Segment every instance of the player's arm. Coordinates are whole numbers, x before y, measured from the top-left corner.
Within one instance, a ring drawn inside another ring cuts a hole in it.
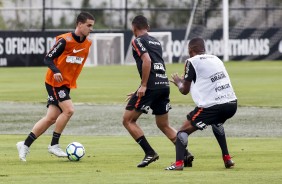
[[[137,96],[140,97],[144,96],[147,89],[147,84],[149,77],[151,69],[151,59],[146,48],[144,46],[143,40],[139,38],[138,38],[134,40],[133,39],[132,45],[139,56],[141,58],[142,62],[142,75],[141,84],[137,92]]]
[[[172,74],[172,78],[171,82],[175,84],[178,88],[181,93],[185,95],[187,95],[190,91],[190,89],[192,81],[196,82],[196,75],[195,70],[192,64],[191,64],[188,59],[185,64],[185,67],[184,76],[180,78],[176,72],[176,74]]]
[[[142,61],[142,74],[141,87],[143,88],[147,88],[147,84],[149,77],[151,69],[151,59],[148,53],[144,53],[141,57]],[[143,95],[144,97],[146,89],[144,92],[144,94],[140,94],[142,97]],[[139,94],[138,95],[139,97]]]
[[[45,64],[51,69],[54,74],[54,77],[57,82],[62,82],[63,80],[63,78],[60,71],[56,66],[54,62],[54,59],[59,57],[63,52],[65,48],[66,44],[66,43],[65,39],[61,38],[61,39],[57,41],[57,42],[45,57],[44,60],[44,64]]]

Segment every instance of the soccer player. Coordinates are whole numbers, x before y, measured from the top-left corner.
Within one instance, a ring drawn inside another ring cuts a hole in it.
[[[74,112],[74,109],[72,101],[70,97],[70,89],[77,88],[76,81],[80,73],[87,58],[91,44],[91,41],[87,37],[92,30],[95,20],[91,14],[86,12],[82,12],[77,16],[76,23],[76,31],[63,34],[56,37],[56,43],[54,46],[44,58],[44,62],[48,67],[46,75],[45,84],[48,95],[47,110],[46,116],[39,120],[34,126],[30,133],[24,141],[18,142],[16,145],[18,150],[20,161],[26,161],[26,156],[29,152],[29,148],[34,141],[48,129],[51,125],[55,123],[55,127],[51,143],[48,147],[48,152],[59,157],[67,157],[67,154],[59,147],[59,141],[61,134]]]
[[[147,19],[141,15],[137,15],[132,22],[132,32],[136,38],[132,42],[133,54],[141,80],[140,85],[136,92],[128,95],[128,99],[129,101],[126,107],[123,117],[123,124],[130,134],[141,147],[145,153],[145,157],[136,167],[145,167],[152,162],[157,160],[159,156],[153,148],[149,144],[141,128],[137,123],[139,116],[143,113],[147,114],[150,108],[155,116],[156,123],[159,129],[174,143],[176,139],[176,130],[169,125],[168,117],[168,113],[171,108],[169,96],[170,92],[169,82],[166,73],[166,67],[162,57],[162,50],[161,43],[156,38],[152,37],[148,34],[149,27]],[[185,149],[185,165],[192,167],[192,162],[194,157]]]
[[[222,61],[217,56],[205,54],[205,44],[203,39],[199,38],[193,38],[188,45],[190,58],[186,61],[185,66],[184,76],[180,77],[176,74],[172,74],[172,78],[171,82],[176,85],[181,93],[185,95],[190,92],[193,100],[197,107],[187,115],[187,119],[183,124],[177,134],[176,147],[176,162],[172,165],[166,168],[166,170],[183,170],[183,164],[185,149],[188,144],[188,136],[197,130],[203,130],[209,125],[211,125],[214,134],[220,146],[224,163],[226,168],[230,168],[234,166],[234,162],[232,161],[228,151],[224,129],[223,125],[226,120],[230,118],[236,113],[237,107],[237,100],[227,72]]]

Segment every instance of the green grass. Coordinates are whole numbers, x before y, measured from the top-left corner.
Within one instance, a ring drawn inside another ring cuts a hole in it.
[[[63,147],[74,140],[80,142],[86,147],[86,154],[82,161],[76,162],[71,162],[65,159],[60,159],[50,156],[47,152],[47,148],[51,135],[43,135],[32,145],[27,164],[19,161],[15,145],[17,141],[25,139],[26,135],[0,135],[1,148],[0,153],[0,183],[38,183],[42,184],[57,183],[118,183],[122,184],[131,183],[150,183],[155,184],[162,183],[196,183],[227,184],[238,183],[250,184],[281,183],[282,179],[282,138],[228,138],[229,151],[234,157],[237,166],[233,169],[225,169],[222,162],[220,150],[215,138],[207,137],[193,137],[193,134],[189,139],[189,147],[196,157],[193,168],[187,168],[182,172],[171,172],[163,170],[175,159],[175,149],[165,136],[147,137],[160,156],[160,160],[146,168],[140,169],[136,168],[136,164],[143,158],[143,151],[130,136],[89,136],[63,135],[60,142]],[[229,62],[225,64],[229,73],[241,106],[251,106],[282,107],[281,95],[282,89],[282,62],[272,62]],[[136,90],[140,82],[136,66],[101,66],[97,67],[85,67],[78,81],[78,89],[72,90],[71,95],[74,102],[105,104],[123,104],[127,93]],[[0,68],[0,101],[23,102],[44,102],[47,97],[44,82],[46,67],[27,67],[25,68]],[[106,117],[105,125],[102,125],[99,119],[94,121],[97,115],[93,113],[86,117],[87,121],[93,125],[97,125],[98,131],[104,131],[106,125],[112,125],[106,121],[119,122],[122,115],[111,113],[111,117]],[[172,104],[186,105],[193,105],[190,95],[186,96],[181,95],[175,87],[171,85],[171,98]],[[19,129],[24,128],[26,119],[33,121],[30,113],[24,114],[26,110],[35,113],[32,109],[25,109],[20,114],[11,109],[15,113],[14,117]],[[183,64],[167,65],[168,75],[175,72],[182,73],[184,68]],[[86,125],[76,120],[82,129]],[[250,122],[245,119],[239,119],[244,122]],[[113,125],[107,128],[114,128]]]
[[[240,106],[255,106],[278,107],[282,107],[281,95],[282,91],[282,62],[275,62],[267,61],[265,62],[229,62],[225,64],[229,73],[238,98]],[[78,81],[78,89],[72,90],[71,95],[74,102],[94,103],[103,104],[120,104],[124,102],[127,93],[136,90],[140,82],[135,64],[134,66],[109,66],[85,67]],[[45,102],[46,96],[46,92],[44,84],[44,80],[46,69],[45,67],[27,67],[25,68],[0,68],[0,101],[40,102]],[[175,86],[171,85],[171,100],[173,104],[186,104],[193,105],[190,95],[186,96],[181,95],[177,90]],[[168,75],[175,72],[182,73],[184,69],[184,64],[173,64],[167,66]]]
[[[122,184],[131,183],[151,183],[155,184],[172,183],[206,183],[217,184],[226,183],[230,184],[235,183],[254,184],[277,183],[281,183],[282,179],[282,142],[281,138],[230,138],[228,141],[233,158],[236,163],[236,167],[232,169],[225,169],[220,155],[220,150],[214,138],[201,138],[191,137],[189,140],[190,148],[195,156],[194,164],[192,168],[185,168],[183,172],[165,171],[164,168],[174,161],[174,149],[172,145],[164,136],[160,137],[148,137],[148,139],[160,155],[160,159],[156,162],[145,168],[137,168],[136,164],[143,158],[143,154],[138,145],[134,142],[132,138],[127,136],[118,137],[114,136],[64,136],[61,140],[61,145],[65,146],[72,141],[79,141],[86,147],[86,155],[80,162],[71,162],[66,159],[61,159],[51,156],[47,152],[47,146],[50,140],[50,136],[42,136],[32,145],[30,153],[27,158],[27,163],[23,163],[18,160],[15,144],[17,141],[21,140],[26,136],[20,135],[0,135],[1,148],[0,151],[0,183],[24,183],[28,184],[33,183],[47,184],[52,183],[118,183]]]

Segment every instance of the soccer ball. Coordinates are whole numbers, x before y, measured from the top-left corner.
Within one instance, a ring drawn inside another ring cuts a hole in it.
[[[68,159],[71,161],[79,161],[85,154],[85,150],[84,146],[80,143],[76,142],[73,142],[69,144],[66,148],[66,152],[68,156]]]

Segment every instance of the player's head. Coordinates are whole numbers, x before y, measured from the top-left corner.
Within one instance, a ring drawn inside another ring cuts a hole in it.
[[[190,57],[192,57],[196,55],[203,54],[205,53],[205,43],[203,39],[201,38],[195,38],[191,39],[188,45],[188,50]]]
[[[149,26],[147,18],[142,15],[139,15],[135,17],[132,21],[132,31],[135,36],[139,36],[137,34],[137,32],[144,31],[145,31],[145,32],[149,30]]]
[[[83,36],[88,36],[91,31],[93,31],[93,26],[95,22],[95,18],[90,13],[86,12],[82,12],[77,16],[76,23],[76,29],[79,31],[77,32]]]

